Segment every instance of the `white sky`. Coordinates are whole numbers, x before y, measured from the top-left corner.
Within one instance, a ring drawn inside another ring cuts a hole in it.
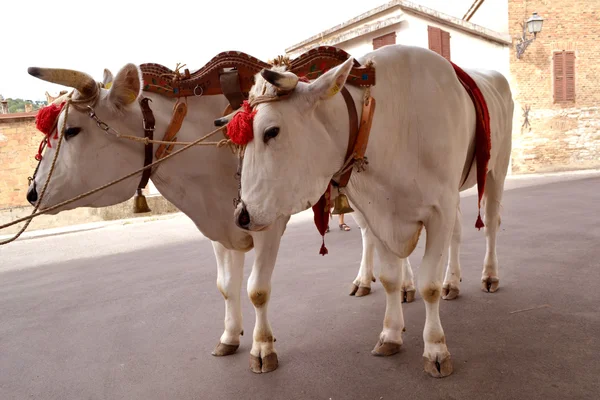
[[[0,0],[0,93],[6,98],[21,98],[31,100],[45,100],[44,91],[56,95],[62,87],[35,79],[26,73],[29,66],[58,67],[81,70],[101,81],[103,68],[109,68],[114,74],[126,63],[155,62],[174,69],[177,62],[185,63],[191,72],[199,68],[221,51],[234,50],[245,52],[265,61],[278,55],[283,55],[286,48],[311,36],[385,3],[385,0],[352,0],[329,0],[311,1],[267,0],[222,0],[218,1],[196,0],[163,1],[147,0]],[[413,0],[412,1],[461,18],[473,0]]]

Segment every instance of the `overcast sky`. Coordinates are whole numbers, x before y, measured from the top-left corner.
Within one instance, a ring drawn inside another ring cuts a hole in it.
[[[84,71],[101,81],[103,68],[109,68],[114,74],[126,63],[156,62],[174,69],[177,62],[185,63],[191,71],[198,69],[219,52],[229,50],[243,51],[266,61],[284,53],[285,48],[387,2],[380,0],[322,0],[318,1],[256,0],[222,0],[218,1],[196,0],[161,1],[149,0],[0,0],[0,92],[4,97],[43,100],[45,91],[55,95],[62,87],[35,79],[26,73],[29,66],[69,68]],[[473,0],[412,0],[460,18]]]

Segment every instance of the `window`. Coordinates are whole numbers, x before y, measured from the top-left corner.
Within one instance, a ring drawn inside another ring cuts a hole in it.
[[[392,33],[381,36],[373,39],[373,50],[375,50],[383,46],[396,44],[396,34],[397,33],[393,32]]]
[[[554,103],[567,102],[575,102],[575,55],[574,51],[562,51],[553,53],[554,90]]]
[[[446,59],[450,60],[450,36],[449,32],[444,31],[439,28],[428,26],[429,49],[441,55]]]

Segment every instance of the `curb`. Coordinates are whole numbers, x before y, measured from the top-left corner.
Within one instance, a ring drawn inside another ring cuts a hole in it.
[[[167,220],[186,215],[181,212],[150,216],[144,217],[136,217],[117,220],[93,222],[93,223],[73,225],[59,228],[54,228],[32,231],[23,233],[16,241],[27,240],[72,233],[85,232],[115,225],[124,225]],[[530,187],[554,183],[583,179],[593,177],[600,177],[600,169],[585,170],[558,172],[539,174],[529,174],[509,175],[506,179],[505,191],[526,187]],[[312,220],[313,216],[311,210],[309,209],[291,216],[288,224],[293,224]],[[460,198],[477,195],[477,188],[475,186],[460,193]],[[14,235],[9,234],[0,236],[0,240],[8,239]]]
[[[36,230],[28,232],[24,232],[15,242],[60,235],[90,231],[116,225],[126,225],[150,222],[175,218],[178,216],[185,216],[180,212],[174,213],[142,217],[135,217],[131,218],[107,221],[100,221],[91,223],[74,225],[57,228],[44,229],[40,230]],[[0,240],[4,240],[13,237],[15,234],[1,235]]]

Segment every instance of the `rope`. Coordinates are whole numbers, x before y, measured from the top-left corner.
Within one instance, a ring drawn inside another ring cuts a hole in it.
[[[0,246],[9,243],[17,239],[25,230],[33,218],[69,204],[89,196],[125,180],[148,169],[153,167],[186,150],[205,141],[220,131],[226,128],[225,126],[220,127],[192,142],[187,142],[184,147],[146,166],[97,188],[84,193],[38,212],[39,206],[47,188],[54,169],[64,134],[69,106],[73,100],[69,99],[66,106],[65,115],[61,129],[61,134],[57,148],[48,177],[38,200],[31,215],[23,217],[9,223],[0,226],[0,230],[14,225],[23,221],[27,221],[25,225],[13,238],[0,242]],[[205,145],[214,145],[220,148],[221,147],[232,144],[229,139],[224,139],[218,142],[210,142]],[[184,144],[181,142],[167,142],[170,144]]]
[[[155,144],[178,145],[190,145],[190,144],[198,146],[216,146],[220,147],[229,143],[221,143],[224,142],[229,142],[229,139],[223,139],[218,142],[203,142],[199,143],[193,142],[169,141],[156,140],[134,136],[126,135],[116,134],[116,137],[126,139],[143,143],[147,145],[150,144]]]

